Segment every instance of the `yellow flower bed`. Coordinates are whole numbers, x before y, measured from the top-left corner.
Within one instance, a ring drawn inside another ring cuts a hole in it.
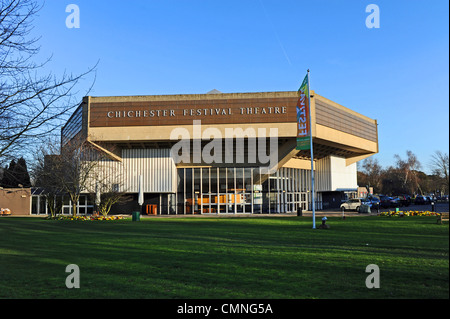
[[[64,220],[79,221],[105,221],[120,220],[124,218],[121,216],[78,216],[72,217],[74,216],[68,216],[60,215],[54,218],[48,217],[48,219]]]
[[[388,212],[383,212],[378,215],[383,216],[395,216],[399,217],[410,216],[438,216],[441,214],[439,213],[428,211],[397,211],[399,212],[394,211],[390,211]]]

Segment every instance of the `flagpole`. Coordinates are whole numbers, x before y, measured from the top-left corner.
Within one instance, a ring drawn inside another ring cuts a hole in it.
[[[308,68],[307,72],[308,80],[308,95],[309,115],[309,119],[310,137],[310,141],[311,163],[311,176],[312,196],[311,195],[312,203],[312,211],[313,225],[313,229],[316,229],[315,216],[315,184],[314,167],[313,146],[312,128],[311,109],[312,108],[310,95],[311,97],[310,90],[311,89],[310,82],[310,71]]]

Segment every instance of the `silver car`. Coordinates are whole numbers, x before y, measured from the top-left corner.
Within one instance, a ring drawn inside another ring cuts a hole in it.
[[[371,207],[372,205],[370,201],[363,199],[350,199],[343,203],[342,203],[340,207],[341,211],[350,210],[354,210],[359,212],[360,210],[361,205],[365,205]]]

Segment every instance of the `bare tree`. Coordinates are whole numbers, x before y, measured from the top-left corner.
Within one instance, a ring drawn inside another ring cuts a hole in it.
[[[29,37],[32,29],[33,18],[42,7],[34,0],[0,0],[0,161],[13,154],[19,149],[23,151],[25,146],[35,142],[37,138],[47,136],[60,126],[61,122],[80,102],[75,88],[83,78],[94,70],[95,66],[84,73],[75,75],[65,73],[59,78],[52,74],[41,74],[44,67],[50,59],[40,63],[33,61],[40,49],[37,45],[38,39]]]
[[[59,153],[58,143],[58,139],[49,139],[35,150],[34,154],[32,171],[32,175],[35,185],[39,186],[40,194],[46,201],[48,211],[51,217],[55,217],[62,212],[62,200],[59,198],[62,194],[63,186],[62,181],[56,172],[60,169],[60,156],[55,154]]]
[[[377,159],[370,157],[363,161],[360,167],[360,171],[364,174],[364,178],[360,181],[363,183],[362,187],[368,186],[374,188],[374,192],[379,192],[381,189],[381,180],[382,168]]]
[[[85,141],[80,141],[74,139],[62,147],[58,163],[59,169],[55,172],[61,183],[63,191],[69,196],[72,203],[73,210],[72,212],[74,216],[77,214],[77,204],[82,193],[84,192],[91,193],[95,191],[94,185],[96,169],[102,156],[95,148]]]
[[[132,200],[132,196],[127,196],[125,191],[120,191],[120,185],[107,182],[106,180],[98,180],[97,183],[98,191],[100,195],[100,203],[98,206],[98,212],[106,217],[110,212],[113,205],[118,204],[123,204]]]
[[[95,200],[97,193],[100,197],[101,201],[98,205],[99,212],[105,216],[110,212],[111,208],[114,204],[124,203],[130,200],[126,195],[126,191],[123,185],[123,176],[122,163],[118,163],[110,159],[107,154],[99,150],[92,144],[78,136],[65,143],[63,147],[59,150],[59,143],[55,142],[47,142],[40,150],[35,162],[36,164],[33,171],[36,182],[36,186],[43,189],[45,198],[58,208],[53,199],[62,195],[69,196],[73,209],[72,214],[75,216],[77,212],[77,204],[82,194],[89,194]]]
[[[85,141],[77,139],[74,139],[64,145],[60,151],[59,144],[50,143],[41,149],[40,153],[35,161],[34,175],[36,180],[36,186],[45,190],[45,196],[49,199],[57,195],[68,195],[71,201],[73,210],[72,213],[75,216],[77,212],[77,204],[82,193],[91,193],[95,191],[93,185],[95,178],[96,168],[102,155],[93,148],[90,144]]]
[[[441,191],[445,191],[444,192],[449,190],[449,155],[440,151],[435,151],[435,152],[432,156],[431,164],[432,172],[443,180],[440,186],[438,187],[441,187]]]
[[[402,188],[412,193],[417,191],[418,188],[421,193],[423,193],[420,184],[420,180],[417,173],[421,168],[421,164],[414,153],[408,149],[406,153],[408,159],[404,160],[398,155],[393,155],[396,160],[396,168],[399,174],[399,177],[402,183]]]

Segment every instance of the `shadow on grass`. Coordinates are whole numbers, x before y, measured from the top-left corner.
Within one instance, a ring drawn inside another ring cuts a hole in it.
[[[33,219],[16,219],[0,220],[0,231],[2,235],[0,262],[3,270],[0,274],[0,298],[247,298],[284,298],[448,298],[448,226],[435,225],[428,218],[403,220],[385,219],[377,217],[340,219],[331,217],[328,222],[332,228],[328,230],[313,230],[311,219],[299,217],[284,218],[258,218],[146,219],[142,221],[87,222],[53,221]],[[366,266],[373,263],[380,265],[382,289],[370,289],[365,288]],[[81,272],[81,289],[68,290],[65,286],[67,264],[78,264]]]

